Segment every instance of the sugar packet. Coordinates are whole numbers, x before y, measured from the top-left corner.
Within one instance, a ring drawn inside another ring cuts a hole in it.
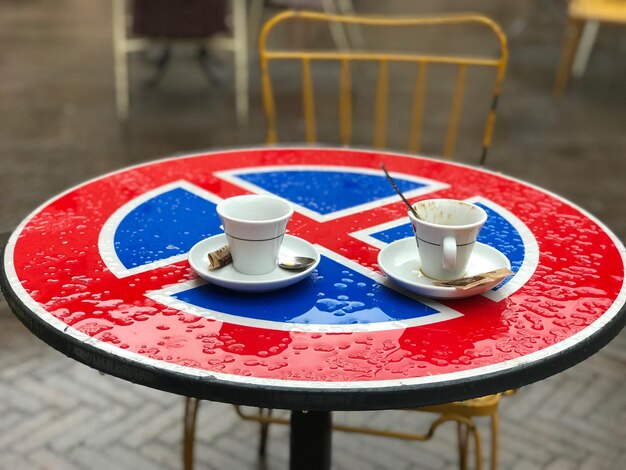
[[[226,245],[212,252],[208,253],[209,265],[209,270],[214,270],[222,267],[232,262],[232,258],[229,247],[230,246]]]
[[[477,286],[495,281],[502,280],[513,273],[509,268],[502,268],[500,269],[483,273],[474,276],[446,281],[433,281],[433,284],[437,286],[448,287],[455,287],[464,290],[466,290]]]

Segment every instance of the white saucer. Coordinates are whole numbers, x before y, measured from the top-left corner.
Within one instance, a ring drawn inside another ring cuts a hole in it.
[[[209,270],[208,253],[228,244],[225,234],[220,234],[208,238],[194,245],[189,252],[188,259],[191,267],[201,278],[219,286],[233,290],[247,292],[263,292],[280,289],[293,284],[303,279],[310,274],[320,261],[320,254],[312,244],[300,238],[285,234],[280,252],[286,255],[295,255],[309,257],[317,260],[312,266],[300,271],[286,270],[277,266],[274,270],[266,274],[258,275],[243,274],[235,270],[232,263],[212,271]]]
[[[389,278],[402,287],[412,292],[422,296],[440,299],[460,299],[480,294],[496,286],[501,281],[495,281],[465,290],[458,288],[437,286],[433,284],[433,280],[421,273],[419,255],[414,236],[393,242],[380,251],[378,257],[378,263],[380,268]],[[502,268],[510,268],[510,262],[504,254],[488,245],[477,242],[468,265],[466,276],[471,276]]]

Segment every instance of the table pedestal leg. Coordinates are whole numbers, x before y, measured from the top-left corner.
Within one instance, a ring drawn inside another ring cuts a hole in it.
[[[331,439],[332,435],[331,418],[331,412],[311,412],[292,411],[291,416],[290,457],[290,470],[329,470],[331,461]]]

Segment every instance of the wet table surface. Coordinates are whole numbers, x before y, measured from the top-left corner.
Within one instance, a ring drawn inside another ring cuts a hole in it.
[[[498,392],[540,380],[584,360],[611,340],[625,324],[624,247],[602,223],[566,200],[520,181],[480,169],[437,160],[366,150],[299,148],[261,148],[179,156],[118,171],[71,189],[35,210],[13,233],[4,251],[2,288],[13,311],[37,336],[69,356],[109,374],[173,393],[238,404],[325,413],[335,410],[387,409],[436,404]],[[473,202],[484,208],[490,216],[478,240],[503,252],[510,261],[513,275],[483,295],[458,300],[429,300],[401,289],[382,274],[377,259],[380,250],[394,241],[413,236],[405,207],[379,168],[383,162],[410,201],[441,196]],[[214,206],[223,198],[250,193],[270,193],[289,199],[296,211],[288,226],[288,233],[314,244],[322,259],[310,276],[292,286],[266,293],[239,293],[202,281],[190,268],[186,254],[195,243],[222,232]]]

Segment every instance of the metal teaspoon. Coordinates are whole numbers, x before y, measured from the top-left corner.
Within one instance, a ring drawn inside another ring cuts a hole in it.
[[[289,270],[301,270],[306,268],[314,264],[316,260],[312,258],[300,256],[289,256],[281,255],[278,259],[278,264],[281,268]]]

